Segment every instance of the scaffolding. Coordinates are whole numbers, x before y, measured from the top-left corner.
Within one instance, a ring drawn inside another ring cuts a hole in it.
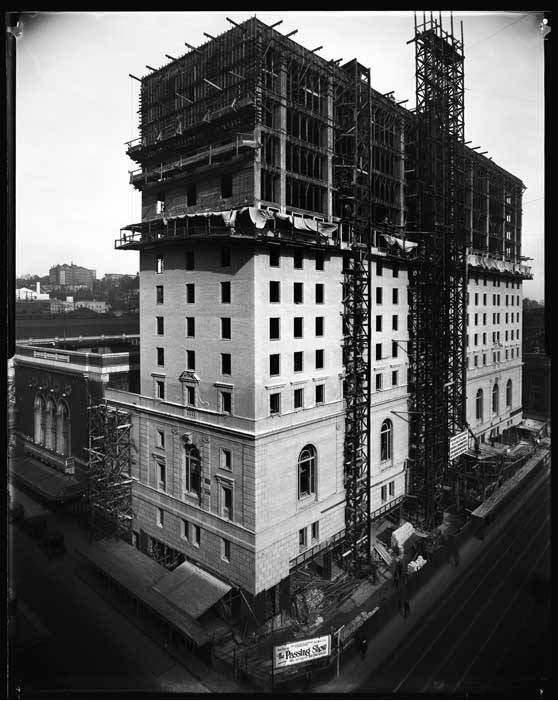
[[[345,540],[351,554],[351,562],[358,566],[370,558],[369,538],[370,526],[370,350],[371,319],[370,310],[371,268],[371,170],[370,166],[371,116],[370,70],[354,60],[344,66],[347,78],[336,85],[336,125],[338,129],[334,164],[334,180],[337,190],[337,205],[343,228],[343,236],[349,247],[344,262],[343,305],[344,342],[343,346],[345,371],[344,385],[345,411],[344,480],[346,494]]]
[[[464,213],[464,105],[463,40],[458,40],[451,34],[443,29],[441,19],[435,20],[431,14],[429,20],[423,15],[423,23],[415,25],[416,87],[415,183],[413,224],[415,240],[418,244],[416,264],[409,271],[410,312],[409,347],[412,369],[411,394],[412,398],[410,459],[411,469],[408,505],[417,520],[428,530],[437,524],[444,511],[456,506],[460,457],[449,463],[449,438],[465,429],[466,336],[465,331],[467,267]]]
[[[91,404],[88,408],[89,445],[88,449],[89,457],[87,487],[87,498],[91,537],[102,535],[130,540],[133,520],[132,501],[131,454],[131,415],[128,411],[109,405],[105,399],[99,403]]]

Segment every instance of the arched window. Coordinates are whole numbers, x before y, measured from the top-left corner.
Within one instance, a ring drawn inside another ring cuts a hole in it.
[[[59,401],[56,419],[57,424],[56,429],[56,451],[62,455],[67,456],[70,454],[70,443],[69,439],[70,425],[69,410],[67,405],[64,401]]]
[[[495,383],[492,390],[492,409],[493,413],[498,413],[499,409],[499,388],[497,383]]]
[[[45,441],[45,403],[43,397],[39,394],[37,394],[34,403],[34,442],[39,445],[44,445]]]
[[[192,445],[185,446],[184,457],[183,486],[184,492],[189,493],[195,493],[199,495],[201,491],[201,462],[198,449]]]
[[[52,399],[48,399],[46,404],[45,425],[45,444],[47,448],[54,451],[56,447],[56,407],[54,402]]]
[[[387,419],[381,424],[380,443],[380,457],[381,461],[385,461],[392,460],[392,424],[391,420]]]
[[[506,405],[507,407],[511,407],[512,403],[512,380],[508,379],[506,386]]]
[[[316,455],[316,449],[311,445],[306,445],[300,452],[298,460],[298,499],[311,495],[315,493]]]
[[[483,389],[478,389],[476,396],[476,419],[480,422],[482,422],[484,417],[483,416]]]

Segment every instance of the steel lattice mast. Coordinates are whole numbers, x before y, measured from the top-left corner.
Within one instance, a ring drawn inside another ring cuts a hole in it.
[[[465,337],[467,263],[464,220],[464,100],[463,39],[458,40],[450,33],[442,28],[441,14],[438,21],[431,15],[419,25],[415,17],[416,108],[415,168],[416,178],[414,229],[418,243],[417,264],[410,269],[410,354],[412,361],[411,477],[409,494],[416,499],[417,517],[430,529],[444,510],[456,505],[460,461],[449,464],[449,438],[465,428]]]

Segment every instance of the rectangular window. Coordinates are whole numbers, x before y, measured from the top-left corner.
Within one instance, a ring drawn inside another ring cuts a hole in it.
[[[186,337],[191,337],[191,338],[195,337],[195,318],[193,317],[186,317]]]
[[[315,365],[316,369],[319,369],[324,367],[324,349],[320,349],[315,351]]]
[[[487,323],[487,314],[485,313],[483,313],[483,325],[486,325]]]
[[[324,269],[324,256],[323,252],[319,251],[317,252],[316,253],[316,270],[321,271],[325,270]]]
[[[158,430],[156,434],[157,440],[157,448],[164,448],[165,446],[165,433],[164,431],[160,431]]]
[[[325,385],[323,384],[317,384],[315,387],[315,403],[318,404],[323,404],[325,400]]]
[[[280,337],[280,318],[274,317],[269,319],[269,336],[270,340],[278,340]]]
[[[156,349],[157,365],[160,366],[164,366],[164,348],[158,347]]]
[[[477,346],[478,344],[478,334],[474,334],[474,345]]]
[[[385,485],[381,487],[381,501],[383,502],[387,501],[387,485]]]
[[[382,345],[381,343],[377,343],[376,346],[376,360],[381,360],[382,358]]]
[[[223,353],[221,356],[221,371],[223,375],[231,375],[231,354]]]
[[[193,283],[189,283],[187,284],[186,285],[186,303],[191,304],[195,303],[195,286]]]
[[[303,267],[303,254],[302,250],[299,249],[294,252],[294,268],[297,269],[302,269]]]
[[[272,303],[276,303],[280,302],[280,281],[269,281],[269,301]]]
[[[223,317],[221,320],[221,339],[231,339],[231,318],[227,317]]]
[[[191,183],[187,185],[186,192],[187,202],[187,206],[192,206],[196,205],[197,201],[197,190],[196,183]]]
[[[303,317],[295,317],[293,322],[294,326],[293,332],[294,336],[294,338],[302,338],[303,336]]]
[[[397,357],[398,355],[398,345],[397,341],[392,341],[392,357]]]
[[[486,364],[486,354],[483,354],[483,366],[487,365]]]
[[[294,366],[294,370],[295,372],[299,372],[303,371],[303,351],[296,351],[298,352],[294,352],[293,356]]]
[[[398,315],[393,315],[392,318],[392,330],[398,330]]]
[[[195,371],[195,351],[191,350],[186,350],[186,369],[191,371]]]
[[[233,498],[232,488],[222,485],[221,486],[221,516],[231,521],[233,517]]]
[[[221,250],[221,267],[230,267],[231,263],[231,251],[230,247],[222,247]]]
[[[303,303],[303,283],[299,282],[295,282],[294,285],[293,289],[294,301],[295,304],[299,304]]]
[[[311,538],[314,542],[319,540],[319,523],[318,521],[311,523]]]
[[[398,384],[398,371],[392,371],[392,386],[397,386]]]
[[[156,304],[163,304],[164,302],[164,289],[162,285],[157,285],[156,288]]]
[[[165,400],[165,384],[164,380],[157,380],[156,383],[156,390],[157,398],[161,400]]]
[[[158,479],[158,488],[164,491],[166,488],[166,467],[165,463],[159,462],[157,463]]]
[[[395,485],[394,481],[390,481],[388,485],[389,489],[389,496],[392,497],[394,496],[394,485]]]
[[[376,318],[376,330],[377,332],[381,332],[382,330],[382,317],[381,315],[377,315]]]
[[[156,273],[161,275],[164,271],[164,260],[163,256],[157,256],[156,259]]]
[[[223,199],[232,197],[232,174],[228,173],[221,176],[221,196]]]
[[[478,313],[475,313],[474,316],[474,324],[477,325],[478,325]]]
[[[486,345],[486,333],[485,331],[482,335],[483,346],[484,345]]]
[[[382,304],[383,292],[383,288],[381,287],[376,287],[376,304]]]
[[[270,415],[279,414],[280,412],[280,397],[281,397],[280,393],[271,393],[270,396]]]
[[[474,298],[474,304],[477,305],[478,305],[478,293],[475,293]]]
[[[323,304],[324,302],[324,285],[318,282],[315,286],[315,303],[318,304]]]
[[[161,508],[157,508],[157,526],[161,527],[162,528],[164,524],[164,512]]]
[[[225,539],[221,539],[222,541],[222,547],[221,556],[222,560],[228,563],[230,562],[231,554],[231,544],[229,540]]]
[[[164,317],[160,316],[156,316],[156,329],[157,335],[164,335]]]
[[[380,373],[375,376],[375,380],[376,390],[378,391],[382,390],[382,374]]]
[[[302,388],[298,388],[294,390],[294,409],[298,409],[303,408],[303,405],[304,391]]]
[[[392,300],[393,304],[398,304],[399,292],[398,288],[393,288],[392,293]]]
[[[231,392],[225,391],[221,391],[221,409],[223,413],[230,414],[232,410],[232,396]]]
[[[382,276],[383,274],[383,266],[381,261],[377,261],[376,266],[376,272],[377,276]]]
[[[280,374],[280,354],[272,354],[269,357],[270,376],[275,376]]]
[[[299,530],[299,548],[303,548],[307,546],[307,528],[303,528]]]
[[[188,520],[182,519],[182,538],[188,541],[189,539],[189,524]]]
[[[394,263],[393,270],[393,276],[394,278],[398,278],[399,276],[399,267],[395,264]]]
[[[485,293],[483,293],[483,306],[486,306],[487,302],[487,294]]]
[[[195,388],[192,386],[187,386],[186,389],[186,395],[187,405],[190,406],[195,406]]]
[[[270,267],[279,267],[280,265],[280,252],[279,248],[271,248],[269,255],[269,263]]]
[[[220,465],[221,469],[232,470],[232,454],[230,449],[221,448],[220,453]]]
[[[200,526],[194,524],[193,529],[193,544],[194,546],[199,548],[200,547],[201,539],[201,530]]]
[[[478,356],[476,355],[474,355],[474,366],[477,367],[478,365]]]
[[[220,282],[221,296],[221,303],[231,303],[231,285],[230,281]]]
[[[315,335],[318,336],[323,336],[324,334],[324,317],[316,317],[315,320]]]

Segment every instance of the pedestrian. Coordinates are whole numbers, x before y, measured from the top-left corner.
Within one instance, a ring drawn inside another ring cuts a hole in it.
[[[403,617],[406,618],[410,615],[410,605],[408,601],[406,600],[403,605]]]
[[[362,636],[361,636],[359,644],[360,645],[361,659],[364,660],[366,655],[368,644],[366,637]]]

